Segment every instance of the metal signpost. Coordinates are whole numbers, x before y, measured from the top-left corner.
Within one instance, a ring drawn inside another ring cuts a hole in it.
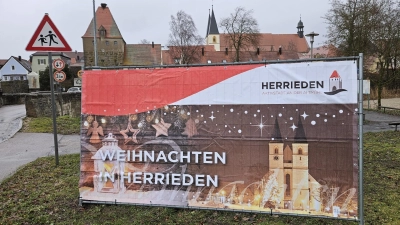
[[[31,51],[48,52],[49,72],[51,93],[52,111],[53,127],[54,141],[55,153],[56,167],[59,163],[58,154],[58,140],[57,135],[56,114],[56,110],[54,92],[54,84],[53,79],[55,79],[59,82],[65,81],[66,77],[65,73],[61,71],[65,67],[65,62],[60,59],[56,59],[52,64],[52,52],[63,51],[72,51],[71,47],[68,44],[57,28],[51,20],[47,12],[46,13],[32,37],[29,42],[26,48],[27,51]],[[58,71],[54,73],[53,77],[50,75],[53,70],[53,67]]]

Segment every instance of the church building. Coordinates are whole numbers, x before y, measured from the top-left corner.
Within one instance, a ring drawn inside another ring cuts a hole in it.
[[[319,190],[321,186],[309,173],[308,163],[309,151],[309,147],[303,126],[301,121],[301,117],[299,115],[298,124],[295,133],[294,139],[292,144],[288,144],[282,138],[277,118],[275,121],[274,129],[273,133],[272,140],[269,144],[269,171],[274,171],[278,174],[277,179],[280,196],[279,207],[284,209],[297,210],[305,210],[320,211],[321,209]]]
[[[304,34],[304,25],[300,18],[300,20],[297,25],[297,33],[289,34],[283,34],[261,33],[260,34],[259,42],[257,46],[248,46],[244,49],[240,50],[240,62],[254,61],[296,59],[299,59],[300,56],[309,52],[310,48]],[[230,42],[229,34],[225,33],[220,33],[218,27],[213,7],[212,8],[209,14],[205,42],[206,45],[203,49],[202,55],[204,59],[201,62],[210,63],[232,62],[232,60],[235,50]]]

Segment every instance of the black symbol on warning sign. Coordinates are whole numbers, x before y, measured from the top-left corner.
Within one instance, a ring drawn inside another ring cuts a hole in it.
[[[53,31],[49,31],[49,34],[45,36],[44,36],[41,34],[39,39],[37,40],[40,41],[42,46],[43,46],[43,43],[49,43],[49,45],[50,47],[53,41],[54,43],[57,44],[59,43],[57,42],[53,39],[58,37],[56,35],[51,32]],[[47,41],[47,37],[49,38],[49,42],[45,42]]]

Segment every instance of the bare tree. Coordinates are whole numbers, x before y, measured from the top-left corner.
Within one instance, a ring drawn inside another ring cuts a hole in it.
[[[138,43],[141,44],[150,44],[150,40],[149,42],[147,39],[143,39]]]
[[[332,0],[330,9],[324,18],[328,25],[328,42],[334,44],[337,48],[339,54],[346,56],[355,55],[362,52],[366,59],[376,59],[378,68],[377,81],[374,85],[378,87],[378,107],[380,107],[383,87],[393,82],[394,79],[399,76],[398,67],[397,63],[400,56],[399,46],[400,36],[400,4],[398,0],[349,0],[345,1],[337,0]]]
[[[400,57],[400,4],[398,1],[388,0],[375,1],[372,7],[374,14],[373,20],[372,18],[370,23],[374,23],[370,33],[371,41],[374,46],[374,54],[377,59],[378,78],[377,82],[378,94],[378,108],[381,108],[381,102],[383,87],[393,83],[394,79],[399,76],[397,68],[398,67],[397,62]]]
[[[371,16],[370,11],[371,0],[350,0],[346,1],[336,0],[331,0],[331,8],[325,16],[324,18],[328,26],[328,43],[334,44],[338,49],[340,55],[347,56],[352,56],[362,52],[367,55],[371,54],[372,46],[368,36],[371,26],[368,21]]]
[[[252,16],[253,10],[247,10],[242,7],[236,8],[234,13],[231,13],[230,17],[224,18],[220,21],[220,25],[224,30],[224,31],[228,36],[229,45],[235,49],[235,61],[238,62],[240,61],[240,51],[247,48],[251,47],[255,47],[258,45],[260,37],[257,20]]]
[[[171,34],[170,32],[168,44],[170,50],[171,57],[176,60],[181,64],[188,64],[197,62],[200,60],[201,50],[201,46],[203,43],[203,38],[197,33],[197,29],[193,20],[191,16],[181,10],[177,12],[176,17],[173,15],[171,15],[170,28]]]

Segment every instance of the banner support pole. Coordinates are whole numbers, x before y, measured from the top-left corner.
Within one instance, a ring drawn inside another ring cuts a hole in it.
[[[363,115],[364,117],[363,110],[363,57],[363,53],[359,53],[358,78],[359,86],[358,93],[358,97],[359,119],[359,190],[358,207],[359,223],[360,225],[364,225],[364,207],[363,194],[364,196],[363,189]]]

